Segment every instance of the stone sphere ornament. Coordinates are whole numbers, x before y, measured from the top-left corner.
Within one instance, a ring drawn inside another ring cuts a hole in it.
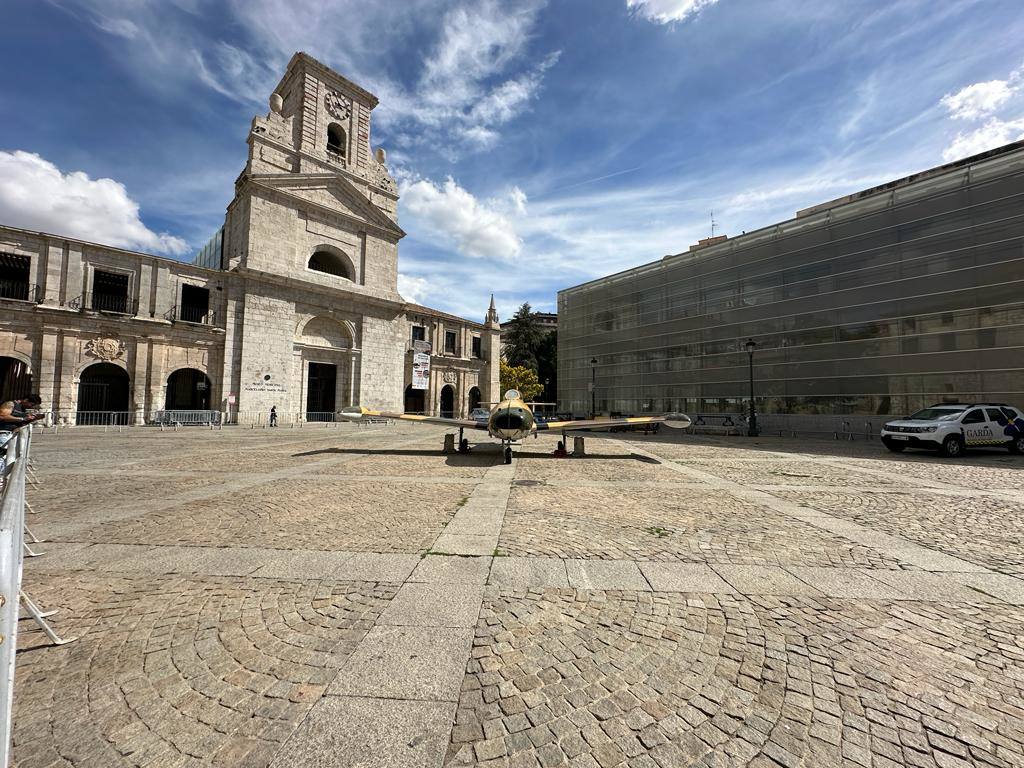
[[[283,98],[279,93],[275,92],[270,96],[269,105],[272,112],[277,114],[281,114],[283,110]]]

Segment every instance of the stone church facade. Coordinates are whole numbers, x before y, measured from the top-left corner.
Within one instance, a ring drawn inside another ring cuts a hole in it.
[[[370,120],[378,99],[307,55],[296,53],[270,100],[270,113],[254,118],[248,139],[248,161],[237,180],[223,229],[192,264],[48,234],[0,227],[0,397],[12,397],[30,385],[64,423],[87,423],[108,419],[134,424],[152,420],[160,410],[217,410],[236,420],[260,419],[275,405],[282,417],[326,421],[347,405],[463,416],[477,403],[497,400],[500,327],[492,304],[481,324],[404,301],[397,289],[398,241],[405,235],[397,221],[398,188],[386,167],[384,151],[370,149]],[[427,342],[432,356],[428,390],[411,389],[413,340],[421,351]]]

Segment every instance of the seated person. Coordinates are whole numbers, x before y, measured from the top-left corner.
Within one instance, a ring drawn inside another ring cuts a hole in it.
[[[44,414],[28,414],[29,410],[37,409],[41,403],[41,397],[37,394],[31,394],[17,401],[7,401],[0,405],[0,431],[12,431],[20,427],[38,420],[44,418]]]

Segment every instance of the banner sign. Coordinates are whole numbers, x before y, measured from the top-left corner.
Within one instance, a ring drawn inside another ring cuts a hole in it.
[[[428,354],[432,352],[432,346],[431,342],[424,340],[414,340],[412,344],[414,352],[421,353],[426,353]]]
[[[412,365],[412,388],[418,390],[426,390],[429,386],[430,364],[430,355],[426,353],[417,352],[413,354]]]

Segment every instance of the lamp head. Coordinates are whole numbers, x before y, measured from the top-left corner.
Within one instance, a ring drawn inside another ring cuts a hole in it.
[[[594,358],[592,358],[590,362],[591,362],[592,365],[596,365],[598,361],[597,361],[596,357]]]
[[[745,344],[745,348],[748,353],[753,353],[757,345],[752,339],[748,339],[748,340]]]

